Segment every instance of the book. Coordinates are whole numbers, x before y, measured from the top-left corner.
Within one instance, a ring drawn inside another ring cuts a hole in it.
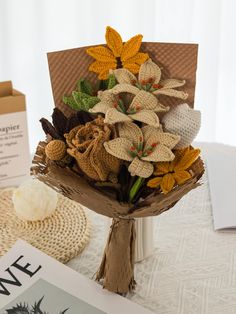
[[[116,314],[120,313],[139,314],[151,314],[150,311],[134,303],[123,297],[105,290],[97,283],[85,277],[43,253],[29,244],[22,240],[18,240],[10,250],[0,260],[0,314],[17,313],[22,313],[26,314],[31,313],[68,314]]]

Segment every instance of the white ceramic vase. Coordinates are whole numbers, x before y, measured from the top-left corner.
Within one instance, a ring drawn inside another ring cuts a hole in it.
[[[135,262],[140,262],[142,261],[153,254],[154,249],[153,232],[153,217],[144,217],[146,218],[141,218],[135,219],[136,240],[135,243]]]
[[[136,264],[136,262],[140,262],[142,261],[153,254],[154,249],[153,232],[153,217],[144,217],[146,218],[141,218],[135,219],[135,228],[136,234],[135,249],[135,253],[134,260]],[[112,221],[112,219],[108,218],[107,221],[107,228],[109,231]]]

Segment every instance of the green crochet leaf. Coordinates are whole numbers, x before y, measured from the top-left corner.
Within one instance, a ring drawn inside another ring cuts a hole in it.
[[[89,109],[93,108],[96,104],[100,102],[100,99],[97,97],[89,97],[91,98],[83,99],[84,111],[89,111]]]
[[[64,104],[69,105],[72,109],[77,110],[78,110],[78,106],[76,102],[72,96],[65,96],[67,95],[63,96],[63,100]]]
[[[77,83],[77,90],[80,92],[85,93],[91,96],[93,96],[93,88],[91,84],[88,80],[84,79],[80,79]]]
[[[107,87],[108,89],[112,89],[117,83],[117,81],[114,74],[110,74],[108,78],[108,82]]]

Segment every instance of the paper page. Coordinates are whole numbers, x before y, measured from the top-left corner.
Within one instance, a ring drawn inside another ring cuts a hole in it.
[[[215,145],[211,145],[209,149],[205,153],[209,183],[212,207],[213,212],[214,226],[215,230],[223,229],[228,228],[236,228],[236,205],[235,201],[236,185],[236,148],[224,145],[217,144]]]
[[[21,240],[18,240],[11,250],[5,256],[0,259],[0,314],[5,314],[7,309],[11,309],[21,303],[30,309],[34,306],[38,306],[42,312],[59,314],[63,313],[70,314],[102,314],[106,313],[113,314],[127,313],[132,314],[151,314],[151,312],[132,302],[123,297],[105,290],[97,283],[83,276],[66,266],[62,264]]]

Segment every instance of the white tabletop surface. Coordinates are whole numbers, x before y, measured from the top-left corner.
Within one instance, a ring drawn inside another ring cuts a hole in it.
[[[145,260],[135,265],[135,278],[138,283],[134,294],[127,296],[132,300],[150,309],[155,313],[164,314],[236,314],[236,231],[232,230],[230,232],[213,230],[213,222],[207,174],[204,174],[202,186],[192,191],[181,200],[175,207],[159,216],[154,218],[154,232],[155,250],[153,255]],[[100,264],[107,236],[107,218],[90,211],[86,210],[93,226],[91,239],[89,244],[80,256],[70,261],[68,265],[91,279]],[[217,144],[200,144],[204,154]]]

